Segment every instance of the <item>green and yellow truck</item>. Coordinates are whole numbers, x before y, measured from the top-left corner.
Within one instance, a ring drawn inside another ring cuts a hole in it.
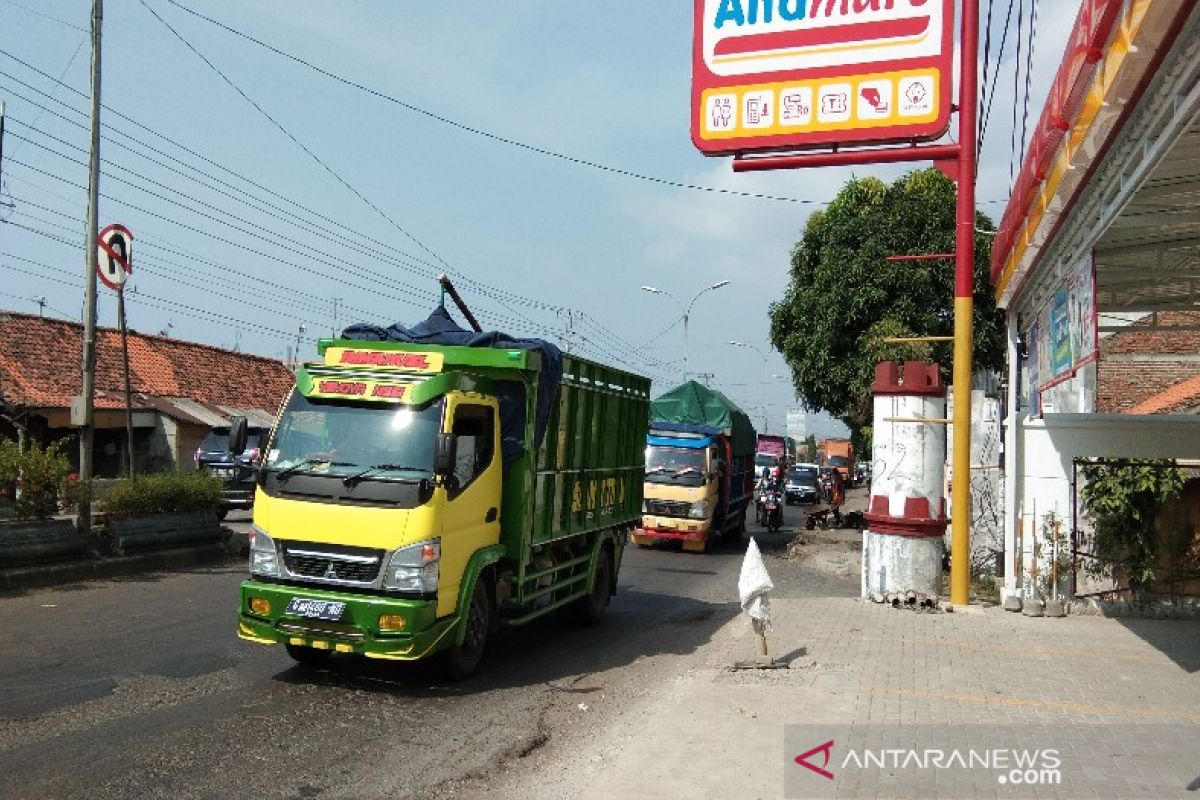
[[[250,539],[249,579],[241,583],[238,636],[253,643],[283,644],[294,660],[311,666],[338,652],[406,662],[441,654],[451,675],[464,678],[478,667],[488,636],[502,626],[519,626],[557,609],[569,610],[587,623],[598,623],[615,589],[625,541],[640,519],[650,381],[642,377],[555,351],[562,377],[551,380],[546,352],[513,346],[463,346],[340,339],[319,342],[323,362],[303,365],[274,425],[258,477]]]

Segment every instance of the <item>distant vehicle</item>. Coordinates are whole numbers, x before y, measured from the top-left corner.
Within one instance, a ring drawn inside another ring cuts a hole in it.
[[[801,464],[790,467],[787,473],[784,487],[785,503],[789,505],[796,503],[803,503],[814,504],[820,501],[820,487],[818,479],[818,466],[811,464]]]
[[[855,467],[854,484],[859,486],[868,484],[870,482],[871,474],[869,465],[860,461]]]
[[[229,427],[219,427],[212,430],[207,434],[194,454],[194,460],[199,471],[224,480],[221,503],[217,512],[218,519],[224,519],[229,511],[234,509],[247,510],[252,509],[256,483],[256,473],[261,457],[261,449],[269,431],[264,428],[248,428],[247,449],[241,454],[236,456],[229,452]]]
[[[837,469],[848,485],[852,482],[855,472],[855,456],[853,447],[850,441],[846,439],[827,439],[819,443],[822,465]]]
[[[785,436],[766,434],[758,434],[756,445],[755,468],[756,474],[761,474],[762,468],[767,467],[772,478],[779,479],[789,463],[788,452],[788,440]]]

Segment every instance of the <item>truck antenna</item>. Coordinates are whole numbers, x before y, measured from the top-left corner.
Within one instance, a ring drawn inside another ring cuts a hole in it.
[[[449,295],[472,328],[476,332],[483,332],[481,327],[454,287],[447,275],[443,273],[438,276],[438,281],[445,293]]]

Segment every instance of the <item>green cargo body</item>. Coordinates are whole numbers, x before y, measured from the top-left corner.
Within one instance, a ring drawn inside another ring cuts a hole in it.
[[[614,568],[618,566],[625,534],[640,522],[650,383],[649,379],[566,354],[562,382],[540,448],[527,447],[525,455],[505,467],[501,541],[507,557],[518,566],[513,578],[512,606],[523,609],[540,597],[555,597],[554,606],[565,600],[564,589],[573,597],[587,591],[589,556],[579,554],[575,565],[561,560],[561,554],[553,557],[554,564],[535,564],[539,553],[561,552],[566,547],[589,554],[598,535],[613,536],[617,541]],[[532,421],[537,379],[528,382],[530,402],[527,417]],[[534,433],[530,424],[528,434],[530,444]]]

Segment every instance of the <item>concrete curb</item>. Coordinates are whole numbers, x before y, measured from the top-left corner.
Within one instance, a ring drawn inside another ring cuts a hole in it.
[[[240,559],[229,549],[230,541],[228,537],[226,541],[198,546],[159,550],[123,557],[108,557],[95,560],[71,561],[11,568],[0,571],[0,591],[11,591],[47,587],[92,580],[102,580],[154,572],[178,570],[223,562],[235,563]]]

